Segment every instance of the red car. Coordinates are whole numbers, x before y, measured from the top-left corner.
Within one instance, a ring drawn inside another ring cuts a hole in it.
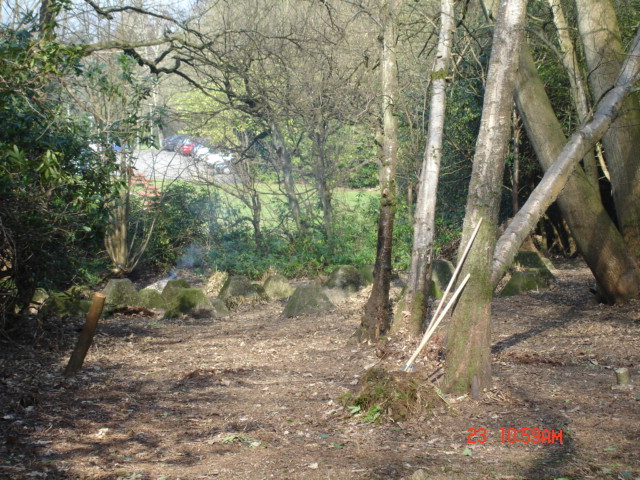
[[[188,138],[190,139],[186,139],[182,145],[179,150],[182,155],[191,155],[194,147],[198,144],[202,143],[204,139],[198,138]]]

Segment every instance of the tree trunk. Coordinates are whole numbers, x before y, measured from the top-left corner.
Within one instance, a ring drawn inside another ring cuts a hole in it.
[[[53,39],[54,35],[55,26],[54,21],[54,10],[53,12],[54,5],[48,0],[43,0],[40,5],[39,18],[39,33],[41,38],[49,40]],[[0,3],[0,7],[2,6]]]
[[[558,35],[558,39],[562,56],[561,61],[567,73],[570,85],[572,97],[580,123],[587,121],[589,113],[589,106],[588,93],[586,88],[583,74],[580,68],[572,39],[569,32],[569,28],[560,0],[548,0],[553,14],[554,21]],[[594,187],[599,197],[599,177],[597,160],[593,149],[583,158],[583,165],[587,177]]]
[[[401,6],[402,0],[388,0],[381,8],[383,26],[381,62],[382,91],[383,133],[383,149],[381,161],[380,179],[381,197],[376,258],[374,270],[374,282],[356,337],[361,341],[376,341],[389,330],[391,323],[391,307],[389,299],[389,293],[391,278],[393,229],[397,199],[395,173],[397,161],[398,137],[398,125],[395,109],[398,93],[398,74],[396,60],[397,35],[396,30],[397,15]]]
[[[609,168],[618,223],[626,244],[636,258],[640,262],[640,155],[640,103],[637,93],[627,99],[620,115],[603,138],[604,154]],[[592,93],[596,102],[612,88],[617,77],[624,59],[619,29],[613,5],[610,0],[577,0],[578,26],[587,62]]]
[[[113,265],[113,271],[116,275],[121,276],[127,275],[130,271],[129,266],[129,238],[128,234],[129,212],[128,204],[129,202],[129,194],[128,190],[123,190],[118,199],[109,212],[109,222],[105,234],[105,248],[110,258]]]
[[[320,197],[323,214],[323,220],[326,239],[331,249],[333,250],[333,240],[332,217],[332,198],[331,191],[327,182],[326,178],[321,178],[318,184],[319,195]]]
[[[329,185],[328,180],[327,161],[325,148],[326,140],[325,130],[323,127],[320,132],[316,131],[311,135],[313,147],[314,165],[313,171],[316,182],[323,215],[323,220],[326,240],[332,252],[334,245],[333,241],[332,220],[332,191]]]
[[[520,119],[515,109],[512,116],[513,132],[513,163],[511,171],[512,201],[512,209],[514,216],[519,209],[519,201],[520,179],[519,171],[520,161],[520,142],[522,130]]]
[[[283,177],[283,184],[284,190],[295,225],[298,233],[304,233],[304,227],[301,218],[300,208],[293,178],[293,167],[289,153],[279,129],[273,122],[271,128],[271,134],[273,146],[278,160],[278,163],[282,169]]]
[[[405,297],[406,304],[410,312],[409,331],[415,335],[425,327],[424,323],[428,312],[428,300],[431,272],[433,247],[435,232],[435,221],[437,190],[442,151],[446,101],[446,76],[448,72],[455,27],[454,16],[454,0],[441,0],[441,21],[438,45],[432,76],[432,87],[427,141],[424,152],[415,215],[414,231],[411,264]]]
[[[547,170],[543,178],[500,238],[495,249],[493,270],[490,279],[495,286],[514,259],[520,245],[552,202],[558,197],[577,164],[611,126],[623,107],[624,100],[627,98],[640,75],[640,28],[614,87],[599,102],[592,121],[586,124],[569,139],[553,164]],[[634,278],[633,267],[631,272],[619,281],[622,289],[621,299],[637,295],[638,278]],[[612,259],[602,256],[602,261],[607,262]],[[611,234],[605,234],[605,238],[611,241]],[[540,97],[535,97],[535,102],[540,103]],[[597,233],[591,230],[591,235]]]
[[[261,217],[262,209],[261,202],[259,194],[255,190],[251,194],[251,203],[252,219],[251,221],[254,232],[254,236],[257,248],[262,251],[265,247],[264,240],[261,229]]]
[[[131,219],[131,201],[133,173],[130,156],[123,150],[120,154],[120,170],[123,183],[118,200],[114,201],[109,212],[109,224],[105,234],[105,248],[114,266],[112,270],[117,276],[127,276],[135,269],[146,249],[153,233],[157,219],[160,213],[160,206],[163,200],[162,193],[158,199],[157,207],[144,221],[137,221],[133,226]]]
[[[582,169],[576,167],[558,198],[558,204],[580,252],[592,271],[606,299],[611,302],[625,300],[638,291],[640,274],[636,265],[625,246],[622,238],[603,206],[597,190],[590,182]],[[543,169],[547,170],[559,156],[566,142],[560,123],[557,119],[545,91],[528,48],[522,47],[516,94],[516,102],[524,122],[528,135]]]
[[[524,24],[527,0],[501,0],[493,40],[493,45],[489,65],[482,116],[467,201],[461,244],[461,249],[465,247],[480,217],[483,222],[460,276],[470,273],[471,278],[452,317],[448,337],[445,370],[445,388],[452,392],[471,392],[473,385],[475,392],[491,386],[490,341],[490,320],[493,285],[488,281],[491,271],[502,188],[503,175],[511,128],[511,113],[517,65]]]

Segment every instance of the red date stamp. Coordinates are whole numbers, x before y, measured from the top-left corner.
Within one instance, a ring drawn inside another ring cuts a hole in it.
[[[545,430],[537,428],[522,428],[518,429],[514,428],[500,428],[501,440],[502,443],[563,443],[563,434],[562,430]],[[486,443],[488,436],[486,428],[470,428],[466,431],[471,432],[467,436],[467,443]]]

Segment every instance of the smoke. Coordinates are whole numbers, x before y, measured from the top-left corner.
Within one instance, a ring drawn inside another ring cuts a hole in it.
[[[186,248],[182,255],[179,259],[176,266],[177,270],[184,269],[194,268],[202,265],[203,260],[205,251],[203,247],[196,243],[194,243]]]
[[[175,268],[169,270],[168,275],[162,279],[155,282],[147,286],[146,288],[151,288],[161,292],[169,281],[172,280],[178,279],[178,271],[181,269],[193,268],[201,264],[203,258],[204,252],[203,248],[196,244],[187,247],[187,248],[184,254],[179,259]]]

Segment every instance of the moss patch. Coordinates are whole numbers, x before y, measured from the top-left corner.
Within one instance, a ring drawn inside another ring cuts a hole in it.
[[[52,311],[59,315],[81,316],[87,314],[91,305],[92,301],[72,296],[66,293],[54,293],[46,300],[45,307],[46,311]]]
[[[215,316],[216,314],[213,306],[207,298],[202,290],[195,288],[181,288],[173,290],[173,298],[169,304],[164,316],[166,318],[176,318],[183,314],[188,314],[195,317],[202,317]]]
[[[533,270],[544,276],[548,281],[556,279],[552,272],[555,268],[549,259],[543,257],[536,252],[526,251],[519,251],[514,262],[516,266],[518,266],[528,270]]]
[[[326,288],[333,289],[339,289],[349,293],[355,293],[360,289],[362,284],[359,271],[353,266],[343,265],[338,267],[333,271],[324,285]]]
[[[263,286],[265,297],[272,299],[277,299],[290,297],[293,293],[294,289],[285,277],[279,274],[275,274],[268,277],[265,281]]]
[[[104,311],[108,313],[117,308],[129,306],[139,306],[141,302],[139,295],[132,282],[128,279],[110,279],[102,293],[106,296]]]
[[[334,306],[320,286],[314,285],[302,286],[298,287],[288,301],[282,314],[286,317],[291,317],[303,314],[317,312],[332,309]]]
[[[165,300],[157,290],[149,288],[146,288],[139,291],[138,293],[141,301],[141,305],[147,308],[157,308],[166,309],[167,305]]]
[[[514,263],[521,266],[525,268],[547,268],[542,258],[538,253],[530,251],[519,251],[516,256]]]
[[[231,313],[225,304],[225,302],[220,299],[217,298],[215,299],[210,300],[212,306],[215,312],[214,316],[218,317],[222,317],[227,316]]]
[[[181,279],[176,280],[172,280],[168,281],[164,288],[162,292],[162,297],[164,298],[165,302],[169,303],[173,300],[175,291],[181,289],[188,288],[192,288],[188,281]]]
[[[454,268],[453,264],[447,260],[441,259],[436,259],[432,265],[432,271],[429,292],[430,297],[435,298],[442,298],[449,282],[453,274]]]
[[[414,415],[428,412],[443,403],[441,399],[426,377],[418,373],[388,372],[382,369],[373,368],[367,371],[358,384],[357,393],[346,395],[343,399],[343,404],[353,413],[363,415],[363,419],[369,421],[379,421],[387,417],[395,421],[402,421]]]
[[[251,283],[247,277],[243,276],[230,276],[226,281],[219,294],[219,298],[226,300],[231,297],[259,297],[260,295],[255,285]]]
[[[501,296],[513,296],[528,291],[543,289],[547,288],[549,278],[548,278],[546,269],[529,269],[531,270],[513,272],[511,277],[503,289],[500,293]]]
[[[362,266],[358,269],[360,275],[362,286],[367,286],[373,284],[374,280],[374,264],[370,264]]]

